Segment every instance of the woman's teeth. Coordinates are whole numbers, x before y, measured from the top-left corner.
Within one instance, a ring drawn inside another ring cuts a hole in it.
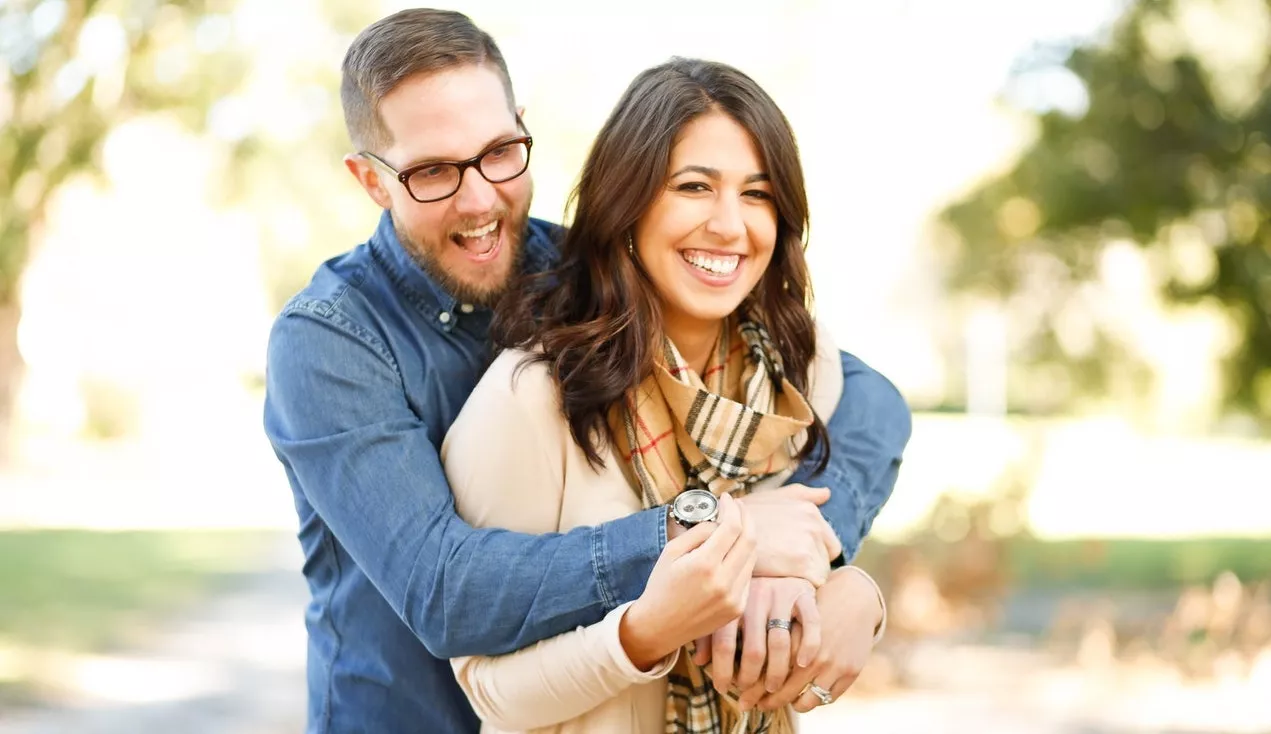
[[[687,262],[700,269],[718,275],[728,275],[735,271],[740,261],[740,255],[716,256],[709,256],[685,252],[682,256]]]

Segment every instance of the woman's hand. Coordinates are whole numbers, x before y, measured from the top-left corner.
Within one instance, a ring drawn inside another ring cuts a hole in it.
[[[717,522],[700,524],[667,543],[652,572],[644,593],[629,607],[620,624],[618,637],[629,658],[639,669],[646,670],[680,647],[737,619],[745,609],[756,556],[754,531],[742,506],[726,494],[720,498]]]
[[[768,627],[770,619],[792,624],[797,621],[802,630],[797,659],[799,666],[809,665],[818,652],[821,634],[820,616],[816,604],[816,590],[809,581],[798,578],[756,578],[751,581],[747,604],[739,622],[731,622],[715,632],[709,640],[699,641],[694,659],[700,666],[711,662],[711,678],[718,691],[725,692],[735,683],[739,690],[748,690],[757,684],[763,674],[766,691],[775,691],[783,685],[791,668],[792,639],[790,630],[780,626]],[[734,672],[737,661],[735,655],[739,625],[742,633],[740,663]]]
[[[808,665],[794,669],[780,688],[774,693],[756,686],[742,694],[740,702],[743,709],[756,706],[762,710],[774,710],[792,702],[796,711],[804,713],[821,704],[820,699],[806,687],[812,682],[829,691],[831,699],[837,699],[852,685],[872,653],[876,631],[884,618],[884,607],[874,584],[867,576],[852,568],[843,568],[835,571],[815,595],[819,611],[835,622],[825,628],[818,651]],[[800,644],[801,628],[795,627],[794,632],[795,644]]]

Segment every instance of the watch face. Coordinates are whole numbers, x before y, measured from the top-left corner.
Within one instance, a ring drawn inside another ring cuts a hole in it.
[[[698,489],[684,492],[677,496],[673,504],[675,514],[680,523],[695,524],[715,519],[719,501],[711,492]]]

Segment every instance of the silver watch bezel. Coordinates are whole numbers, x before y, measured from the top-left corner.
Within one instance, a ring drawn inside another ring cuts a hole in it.
[[[713,522],[717,518],[719,505],[718,498],[708,490],[696,489],[683,491],[670,502],[670,513],[674,520],[683,527],[690,528],[704,522]],[[687,499],[700,499],[709,502],[710,506],[708,510],[702,511],[699,507],[692,513],[681,510],[681,504]]]

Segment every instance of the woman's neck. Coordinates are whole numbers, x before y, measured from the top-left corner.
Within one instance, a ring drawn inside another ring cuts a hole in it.
[[[709,361],[711,353],[717,342],[724,323],[723,320],[707,321],[685,318],[667,319],[664,327],[666,334],[688,366],[695,370],[699,376],[703,374]]]

